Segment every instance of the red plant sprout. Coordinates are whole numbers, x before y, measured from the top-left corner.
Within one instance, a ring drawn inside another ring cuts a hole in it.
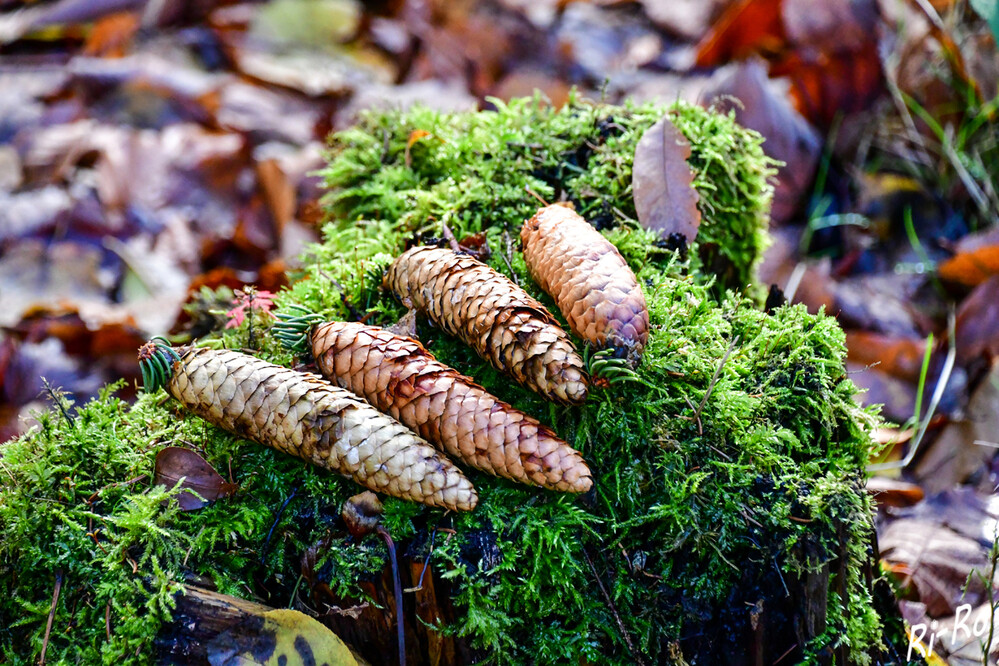
[[[247,309],[250,313],[262,312],[274,318],[274,314],[270,311],[273,306],[274,293],[264,290],[258,291],[254,286],[248,286],[243,290],[235,290],[235,297],[233,303],[236,307],[226,313],[229,319],[225,327],[227,329],[238,328],[246,318]]]

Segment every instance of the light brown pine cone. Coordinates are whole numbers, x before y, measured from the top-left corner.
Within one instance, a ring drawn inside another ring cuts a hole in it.
[[[573,210],[559,205],[551,205],[541,209],[523,225],[521,232],[524,256],[532,277],[544,291],[553,297],[574,333],[598,348],[612,347],[636,365],[648,340],[649,319],[646,301],[636,277],[616,247]]]
[[[393,419],[381,413],[351,393],[330,384],[316,375],[298,372],[239,352],[189,347],[174,364],[165,390],[191,411],[223,429],[349,477],[369,489],[416,502],[458,510],[472,510],[477,502],[477,492],[462,472],[419,437]]]
[[[383,285],[392,290],[403,303],[424,312],[435,324],[472,347],[479,355],[523,385],[557,402],[576,404],[585,401],[588,381],[582,360],[566,334],[543,305],[506,277],[481,262],[450,250],[416,246],[393,261],[383,280]]]
[[[377,408],[400,421],[455,459],[495,475],[521,482],[567,492],[584,492],[592,486],[590,471],[579,453],[557,437],[553,431],[533,418],[494,397],[467,377],[440,362],[416,340],[396,335],[380,328],[354,323],[332,322],[318,325],[311,333],[312,351],[321,372],[340,386],[360,395]]]

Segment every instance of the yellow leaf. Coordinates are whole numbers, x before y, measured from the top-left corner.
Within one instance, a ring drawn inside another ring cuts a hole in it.
[[[308,664],[327,664],[331,666],[358,666],[358,662],[336,634],[316,620],[298,611],[287,609],[278,609],[251,617],[213,639],[207,647],[208,662],[213,666],[302,666]]]

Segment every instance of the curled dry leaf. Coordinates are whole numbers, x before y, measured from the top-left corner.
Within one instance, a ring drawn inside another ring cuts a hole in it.
[[[181,509],[185,511],[197,510],[218,499],[230,496],[236,492],[238,486],[225,480],[203,457],[193,450],[181,447],[166,447],[157,454],[155,466],[154,484],[173,488],[179,481],[184,490],[176,496]]]
[[[956,344],[959,363],[966,364],[982,358],[993,359],[999,357],[999,297],[999,275],[995,275],[976,287],[963,302],[957,312],[956,329]]]
[[[370,491],[366,491],[351,497],[344,502],[341,512],[342,517],[352,535],[356,537],[361,537],[373,531],[378,527],[384,510],[382,503],[376,494]]]
[[[696,237],[701,217],[698,207],[698,195],[693,186],[693,174],[686,160],[691,154],[690,144],[665,115],[644,133],[636,147],[633,171],[633,193],[637,215],[641,224],[646,228],[657,232],[665,238],[673,233],[683,234],[689,242]]]

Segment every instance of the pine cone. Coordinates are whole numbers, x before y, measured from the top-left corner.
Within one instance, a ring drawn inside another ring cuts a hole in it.
[[[612,347],[634,364],[638,362],[648,339],[649,321],[646,301],[636,277],[614,245],[571,209],[558,205],[552,205],[541,209],[523,225],[521,232],[524,256],[532,277],[544,291],[553,297],[574,333],[599,348]]]
[[[313,354],[322,373],[340,386],[360,395],[381,411],[393,416],[455,459],[495,475],[521,482],[566,492],[584,492],[592,486],[590,472],[579,453],[557,437],[553,431],[533,418],[494,397],[467,377],[440,362],[415,339],[395,335],[381,328],[354,323],[331,322],[314,327],[311,336]]]
[[[472,347],[479,355],[523,385],[557,402],[577,405],[585,400],[588,380],[582,360],[566,334],[543,305],[506,277],[473,258],[444,249],[418,247],[409,250],[396,259],[385,275],[383,284],[394,292],[407,307],[414,307],[424,312],[434,323]]]
[[[165,387],[167,392],[196,414],[223,429],[349,477],[369,489],[416,502],[458,510],[471,510],[477,503],[477,492],[458,468],[401,424],[382,414],[352,394],[312,374],[302,373],[233,351],[189,347],[173,365],[172,375]]]

